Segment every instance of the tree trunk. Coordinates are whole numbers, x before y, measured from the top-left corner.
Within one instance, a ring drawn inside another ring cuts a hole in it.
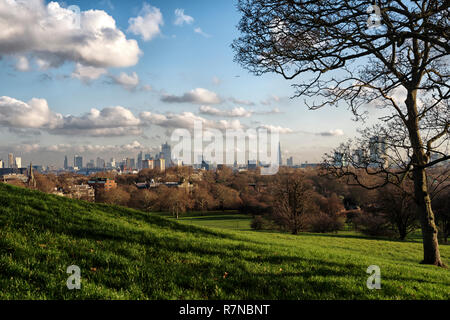
[[[416,201],[418,205],[423,238],[424,255],[423,264],[429,264],[439,266],[444,266],[441,260],[438,242],[438,230],[436,226],[434,214],[432,210],[430,197],[428,193],[426,174],[424,168],[418,168],[414,170],[414,182]]]
[[[415,201],[418,206],[420,220],[423,240],[424,258],[421,263],[439,266],[444,266],[441,260],[438,242],[438,230],[435,223],[435,217],[431,205],[431,201],[428,189],[426,171],[424,166],[428,163],[429,158],[425,152],[425,148],[420,134],[419,123],[419,119],[417,109],[417,89],[408,89],[407,98],[405,102],[408,110],[408,120],[406,124],[409,134],[411,144],[413,151],[412,160]]]

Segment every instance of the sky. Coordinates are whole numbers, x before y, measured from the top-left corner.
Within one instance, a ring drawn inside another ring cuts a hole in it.
[[[176,129],[191,129],[195,120],[202,122],[205,128],[226,129],[270,128],[279,131],[283,158],[293,156],[294,163],[319,162],[324,154],[355,135],[360,124],[353,122],[351,112],[345,108],[326,108],[314,111],[308,110],[303,100],[289,98],[294,94],[293,83],[273,74],[254,76],[233,61],[234,55],[231,44],[239,35],[236,25],[241,17],[233,0],[205,0],[127,1],[115,0],[54,2],[35,0],[0,0],[0,159],[6,160],[9,152],[22,157],[22,163],[62,166],[66,154],[71,160],[75,154],[83,155],[85,159],[134,157],[141,151],[154,154]]]

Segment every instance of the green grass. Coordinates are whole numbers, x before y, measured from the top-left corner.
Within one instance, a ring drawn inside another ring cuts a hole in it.
[[[423,254],[421,243],[377,240],[346,234],[331,235],[303,234],[296,236],[278,233],[233,230],[233,219],[203,219],[194,216],[179,222],[155,215],[124,208],[82,202],[0,184],[0,299],[304,299],[450,299],[450,270],[418,264]],[[66,267],[77,264],[81,269],[82,285],[81,290],[68,290]],[[374,264],[381,267],[381,290],[368,290],[366,268]],[[449,262],[450,251],[448,246],[440,246],[443,260]],[[216,228],[199,227],[193,223],[215,224]],[[242,229],[247,229],[242,218]],[[217,228],[221,225],[229,228]]]

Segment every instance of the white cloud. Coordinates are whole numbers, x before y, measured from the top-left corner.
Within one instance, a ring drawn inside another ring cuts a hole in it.
[[[181,96],[179,96],[164,94],[161,100],[167,103],[183,103],[206,104],[218,104],[222,102],[221,98],[217,94],[206,89],[201,88],[197,88],[186,93]]]
[[[42,0],[21,1],[17,0],[1,0],[0,5],[0,55],[28,55],[35,58],[40,68],[58,67],[67,61],[79,63],[87,67],[105,68],[110,67],[128,67],[137,64],[141,53],[136,40],[126,39],[125,34],[116,27],[115,20],[104,11],[100,10],[92,10],[82,11],[78,17],[75,12],[62,7],[56,2],[51,2],[46,5]]]
[[[235,120],[229,121],[228,120],[212,121],[196,115],[191,112],[183,112],[178,114],[172,113],[165,115],[160,114],[156,114],[149,112],[142,112],[140,115],[141,120],[146,124],[149,125],[151,124],[166,128],[175,129],[179,128],[186,129],[194,129],[194,122],[200,122],[203,124],[203,128],[222,129],[239,129],[243,128],[243,127],[239,120]]]
[[[260,125],[259,128],[262,128],[267,130],[271,132],[277,132],[281,134],[290,134],[295,132],[292,129],[279,126],[278,126],[263,124],[264,125]]]
[[[176,20],[175,18],[174,24],[178,26],[182,26],[185,22],[187,24],[191,24],[194,22],[194,18],[188,15],[185,15],[184,13],[184,9],[176,9],[175,12]]]
[[[145,2],[141,11],[137,17],[129,19],[129,26],[128,31],[136,35],[140,35],[144,41],[148,41],[152,39],[161,33],[160,26],[164,25],[163,17],[159,8],[153,7],[146,3]]]
[[[101,76],[107,73],[107,70],[104,68],[98,68],[90,66],[83,66],[82,64],[78,63],[77,62],[74,72],[72,73],[72,77],[80,80],[86,83],[90,83],[89,82],[99,78]]]
[[[87,113],[81,116],[75,116],[69,115],[64,117],[63,124],[56,128],[51,130],[50,132],[55,134],[66,135],[101,136],[112,136],[133,135],[137,135],[141,134],[141,129],[139,128],[140,120],[134,116],[130,110],[120,106],[113,107],[107,107],[100,110],[93,108]]]
[[[214,116],[231,117],[248,117],[252,116],[253,112],[249,111],[242,107],[236,107],[231,110],[222,110],[208,106],[201,106],[199,109],[200,113]]]
[[[194,29],[194,32],[201,35],[206,38],[210,38],[212,36],[206,33],[199,27],[198,27]]]
[[[138,87],[139,83],[139,78],[136,72],[134,72],[129,75],[124,72],[123,72],[118,76],[110,76],[113,82],[114,83],[120,85],[127,90],[132,91],[136,89]]]
[[[27,102],[25,102],[12,98],[3,95],[0,99],[0,125],[3,126],[15,128],[54,128],[58,126],[62,123],[62,116],[51,111],[46,100],[34,98]]]

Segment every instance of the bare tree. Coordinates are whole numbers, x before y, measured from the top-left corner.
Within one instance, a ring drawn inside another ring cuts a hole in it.
[[[417,229],[417,216],[414,202],[410,194],[404,190],[399,189],[392,186],[387,186],[384,188],[379,189],[378,196],[378,201],[381,211],[399,236],[400,240],[404,240],[408,234]]]
[[[291,173],[283,172],[278,174],[272,190],[275,201],[272,215],[274,220],[280,225],[289,230],[293,234],[297,234],[306,228],[306,216],[309,214],[316,213],[319,211],[313,200],[313,191],[311,186],[301,174],[297,172]]]
[[[381,118],[386,135],[398,133],[389,143],[395,144],[396,159],[403,165],[386,169],[380,163],[375,169],[365,168],[366,173],[376,174],[382,179],[376,184],[367,187],[376,188],[392,183],[400,184],[406,176],[414,181],[414,199],[419,209],[423,237],[424,257],[422,263],[443,266],[440,256],[436,225],[427,180],[427,169],[450,159],[448,152],[449,136],[449,51],[449,1],[437,0],[410,1],[392,0],[368,1],[346,0],[240,0],[238,6],[243,16],[238,26],[242,34],[233,44],[237,61],[250,71],[258,75],[269,72],[278,73],[288,80],[301,79],[299,83],[293,84],[296,90],[295,97],[304,97],[306,105],[312,110],[327,106],[346,105],[353,113],[356,120],[365,120],[368,114],[368,105],[375,105],[383,110],[385,116]],[[365,185],[358,177],[359,171],[350,169],[343,163],[341,155],[337,153],[329,168],[340,162],[339,169],[333,172],[339,176],[348,176],[351,182]],[[354,151],[348,148],[348,156]]]

